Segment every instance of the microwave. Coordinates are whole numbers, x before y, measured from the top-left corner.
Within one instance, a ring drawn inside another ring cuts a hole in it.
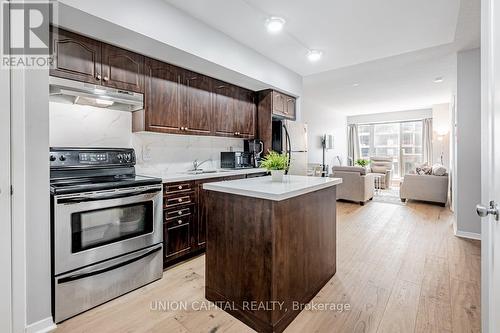
[[[252,153],[246,152],[221,152],[221,168],[235,169],[248,168],[253,168],[253,158]]]

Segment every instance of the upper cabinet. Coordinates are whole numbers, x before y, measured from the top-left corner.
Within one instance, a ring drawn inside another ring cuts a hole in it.
[[[138,92],[143,92],[144,88],[144,77],[143,73],[144,69],[144,56],[132,52],[107,44],[102,44],[102,80],[104,85],[114,88],[119,89]]]
[[[150,131],[180,134],[205,135],[250,138],[254,138],[256,130],[256,106],[254,98],[254,92],[199,74],[151,59],[145,59],[145,110],[134,114],[133,119],[133,131]]]
[[[215,81],[213,89],[214,109],[214,134],[221,136],[237,136],[237,131],[235,125],[235,106],[234,99],[235,87],[227,83],[220,81]]]
[[[54,59],[53,65],[50,69],[50,75],[80,81],[96,84],[101,84],[101,42],[60,29],[51,28],[50,41],[52,52]]]
[[[75,80],[112,87],[118,89],[140,92],[144,92],[144,57],[138,54],[76,34],[57,28],[51,27],[51,41],[52,53],[54,56],[54,62],[49,75]]]
[[[145,61],[145,110],[134,113],[133,118],[133,131],[149,131],[173,133],[182,133],[183,128],[181,116],[181,82],[182,72],[176,67],[162,62],[147,58]]]
[[[256,105],[257,103],[258,122],[257,126],[258,130],[258,137],[264,142],[264,151],[272,149],[272,118],[275,117],[292,120],[296,120],[296,100],[295,98],[273,90],[258,91]]]
[[[216,81],[213,92],[214,100],[214,116],[215,134],[222,136],[248,138],[254,138],[256,135],[256,115],[255,92],[220,81]]]
[[[272,91],[272,115],[295,120],[296,116],[295,106],[296,100],[295,98],[281,93],[276,91]]]
[[[132,131],[147,131],[178,134],[205,135],[244,138],[256,138],[257,118],[256,92],[214,79],[207,76],[156,60],[147,58],[142,55],[61,29],[51,27],[51,45],[54,56],[54,63],[50,70],[50,75],[114,88],[122,90],[144,93],[144,110],[133,112]],[[289,101],[289,96],[277,93],[273,100],[274,113],[287,117],[295,117],[295,100]]]
[[[185,127],[185,131],[190,134],[210,135],[212,131],[212,98],[211,94],[212,88],[212,83],[213,79],[203,75],[188,71],[184,71],[183,76],[183,86],[181,95],[182,97],[182,111],[183,123]]]
[[[237,136],[245,138],[254,138],[256,135],[256,112],[255,93],[251,91],[241,88],[237,87],[235,93],[235,127]]]

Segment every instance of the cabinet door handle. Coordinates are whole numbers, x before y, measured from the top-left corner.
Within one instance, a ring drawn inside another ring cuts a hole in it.
[[[184,127],[180,127],[180,130],[183,131],[184,129]]]
[[[97,74],[96,77],[97,80],[101,80],[101,75],[99,74]]]
[[[188,131],[188,127],[185,127],[184,130],[187,131]]]
[[[103,81],[107,82],[109,79],[107,76],[104,76]]]
[[[179,185],[178,188],[180,190],[184,189],[183,188],[182,185]]]
[[[178,202],[182,202],[183,200],[184,199],[180,198],[179,197]]]
[[[182,224],[182,220],[178,220],[177,222],[179,225]]]
[[[182,215],[183,214],[182,211],[178,211],[178,215]]]

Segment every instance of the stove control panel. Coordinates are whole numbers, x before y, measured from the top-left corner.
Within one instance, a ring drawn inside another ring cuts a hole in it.
[[[94,148],[51,148],[49,157],[50,167],[53,168],[75,168],[79,167],[83,168],[88,167],[108,167],[120,165],[123,166],[134,166],[136,161],[134,149]]]

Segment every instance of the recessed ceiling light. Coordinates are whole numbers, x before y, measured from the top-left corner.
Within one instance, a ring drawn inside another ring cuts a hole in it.
[[[322,52],[318,50],[309,50],[308,55],[307,53],[308,60],[312,62],[316,62],[316,61],[320,60],[321,56],[322,56]]]
[[[352,87],[357,87],[361,84],[357,83],[354,83],[353,82]]]
[[[277,33],[281,31],[286,21],[283,18],[279,17],[275,17],[273,16],[266,20],[266,25],[268,32],[273,33]]]
[[[443,77],[436,77],[433,82],[436,83],[442,83],[444,81]]]

